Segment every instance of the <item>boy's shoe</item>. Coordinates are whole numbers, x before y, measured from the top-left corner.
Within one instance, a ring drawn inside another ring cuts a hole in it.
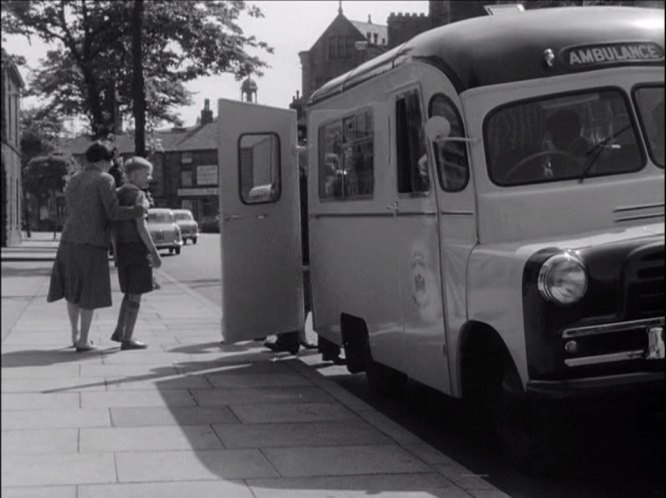
[[[130,350],[145,349],[149,346],[148,345],[140,341],[136,340],[124,340],[121,344],[121,350]]]
[[[118,332],[114,332],[110,338],[111,341],[122,343],[123,341],[120,334]]]

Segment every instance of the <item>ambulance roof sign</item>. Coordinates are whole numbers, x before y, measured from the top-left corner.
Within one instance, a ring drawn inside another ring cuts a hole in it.
[[[522,12],[525,10],[522,4],[497,4],[493,5],[485,5],[484,8],[489,15],[493,15],[514,14],[518,12]]]
[[[560,52],[560,59],[563,64],[571,69],[581,69],[601,65],[616,65],[636,63],[657,62],[664,60],[664,49],[655,42],[622,42],[620,43],[613,43],[565,47]]]

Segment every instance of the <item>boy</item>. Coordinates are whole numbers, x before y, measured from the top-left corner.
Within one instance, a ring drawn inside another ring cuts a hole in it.
[[[121,350],[145,349],[148,345],[132,338],[134,329],[140,306],[141,295],[153,290],[152,268],[160,268],[161,259],[149,233],[145,216],[114,223],[115,255],[120,287],[124,295],[119,314],[117,326],[111,337],[112,341],[121,342]],[[139,156],[130,158],[124,165],[126,181],[117,191],[118,201],[121,206],[129,206],[144,202],[146,198],[142,189],[147,188],[152,172],[152,163]]]

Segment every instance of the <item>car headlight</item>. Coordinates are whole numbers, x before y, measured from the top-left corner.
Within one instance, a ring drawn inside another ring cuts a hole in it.
[[[555,255],[546,260],[543,264],[538,275],[538,288],[544,298],[554,303],[567,305],[576,303],[584,296],[587,290],[588,282],[587,274],[585,266],[581,260],[573,254],[568,252],[564,252]]]

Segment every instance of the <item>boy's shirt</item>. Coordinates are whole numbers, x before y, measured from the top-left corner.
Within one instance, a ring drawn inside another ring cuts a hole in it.
[[[134,259],[134,257],[145,259],[148,250],[140,237],[135,219],[113,222],[112,233],[115,240],[114,256],[116,257],[116,265],[130,263],[129,259]],[[127,183],[117,189],[117,195],[120,206],[131,206],[135,204],[147,202],[145,194],[140,188],[131,183]],[[130,254],[127,248],[118,246],[132,244],[132,250]]]

